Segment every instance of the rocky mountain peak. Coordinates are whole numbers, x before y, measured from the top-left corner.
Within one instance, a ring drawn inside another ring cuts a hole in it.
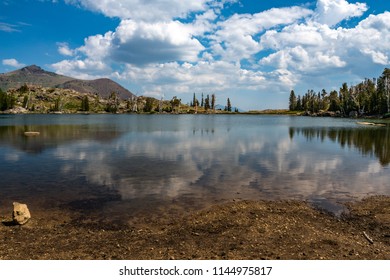
[[[38,66],[36,65],[29,65],[31,66],[27,66],[21,69],[20,70],[20,71],[25,72],[31,73],[34,74],[42,73],[47,72]]]

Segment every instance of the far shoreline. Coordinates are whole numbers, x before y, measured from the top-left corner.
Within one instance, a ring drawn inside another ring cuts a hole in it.
[[[0,115],[262,115],[285,116],[310,117],[318,117],[354,119],[386,120],[390,120],[390,118],[385,115],[369,115],[349,116],[345,116],[339,113],[335,112],[329,112],[327,111],[318,113],[314,113],[302,111],[291,111],[287,109],[266,109],[264,110],[253,110],[238,112],[228,112],[220,110],[205,112],[155,112],[119,112],[113,113],[102,111],[97,112],[91,111],[61,112],[63,111],[47,112],[32,112],[25,109],[22,113],[18,110],[14,110],[0,111]]]

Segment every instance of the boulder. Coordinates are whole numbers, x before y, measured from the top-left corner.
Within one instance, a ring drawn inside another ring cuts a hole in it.
[[[31,215],[28,208],[26,204],[22,204],[17,202],[14,202],[13,205],[14,209],[13,210],[12,216],[14,224],[15,223],[21,225],[25,224],[31,217]]]
[[[357,118],[358,116],[358,112],[356,111],[352,111],[349,113],[349,117],[353,118]]]

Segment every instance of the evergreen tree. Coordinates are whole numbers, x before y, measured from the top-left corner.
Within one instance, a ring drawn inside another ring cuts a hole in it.
[[[302,102],[301,97],[302,96],[298,95],[297,102],[297,106],[296,110],[298,111],[302,111]]]
[[[322,89],[320,98],[320,108],[318,109],[323,110],[327,110],[329,106],[329,99],[328,94],[325,89]]]
[[[227,98],[227,102],[226,111],[231,112],[232,110],[232,108],[230,98]]]
[[[192,107],[196,107],[197,105],[197,101],[195,93],[193,95]]]
[[[294,111],[297,110],[297,100],[294,90],[291,90],[289,100],[289,109],[290,111]]]
[[[175,111],[179,111],[179,108],[181,103],[181,99],[179,99],[175,96],[174,96],[171,101],[172,110]]]
[[[54,106],[53,111],[57,112],[60,111],[61,107],[60,109],[61,105],[60,104],[61,101],[59,96],[55,101],[55,102]]]
[[[349,89],[347,83],[343,83],[342,87],[341,87],[339,92],[340,98],[340,103],[341,109],[344,114],[344,115],[348,116],[350,111],[352,110],[351,105],[351,98]]]
[[[146,100],[145,107],[144,105],[143,111],[146,112],[152,112],[154,108],[154,99],[151,97],[147,97]]]
[[[210,109],[210,98],[208,94],[204,101],[204,108],[206,111]]]
[[[89,111],[90,107],[89,109],[89,100],[87,95],[84,95],[83,99],[82,97],[81,107],[81,111],[85,111],[85,112]]]
[[[316,94],[313,90],[309,90],[301,97],[297,96],[295,109],[309,111],[315,113],[321,111],[330,111],[334,112],[339,111],[347,117],[352,111],[356,111],[360,114],[367,114],[371,115],[382,114],[387,114],[390,110],[390,69],[386,67],[381,76],[377,79],[366,79],[360,83],[354,86],[348,87],[347,83],[343,83],[338,92],[333,90],[328,94],[325,89],[324,89]],[[294,95],[292,90],[289,99],[289,109],[291,110],[294,106]]]
[[[330,92],[330,96],[329,97],[330,102],[329,109],[327,110],[335,112],[340,110],[339,100],[337,91],[334,90]]]
[[[389,90],[390,80],[390,69],[386,67],[382,74],[379,78],[377,84],[377,102],[376,100],[377,106],[377,112],[380,114],[384,114],[389,112],[390,108],[390,101],[389,94],[390,88]]]
[[[3,111],[7,109],[6,107],[7,107],[6,101],[7,97],[6,93],[2,91],[1,87],[0,90],[0,110]]]
[[[212,94],[211,103],[211,108],[214,112],[215,110],[215,105],[216,99],[215,94]]]
[[[5,92],[0,89],[0,111],[3,111],[8,110],[14,108],[16,102],[16,98],[13,94]]]
[[[17,90],[21,93],[26,93],[30,90],[29,89],[26,83]]]

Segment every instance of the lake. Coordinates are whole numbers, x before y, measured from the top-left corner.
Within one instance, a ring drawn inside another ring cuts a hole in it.
[[[369,195],[390,195],[390,129],[388,125],[383,127],[359,125],[355,119],[320,118],[287,116],[238,115],[0,115],[0,202],[2,210],[17,201],[38,207],[59,208],[113,217],[124,214],[133,215],[142,211],[162,211],[166,205],[177,205],[181,210],[198,209],[213,204],[236,200],[248,199],[255,200],[294,199],[308,201],[314,205],[338,214],[344,209],[341,203],[362,198]],[[38,131],[41,135],[28,137],[23,134],[27,131]]]

